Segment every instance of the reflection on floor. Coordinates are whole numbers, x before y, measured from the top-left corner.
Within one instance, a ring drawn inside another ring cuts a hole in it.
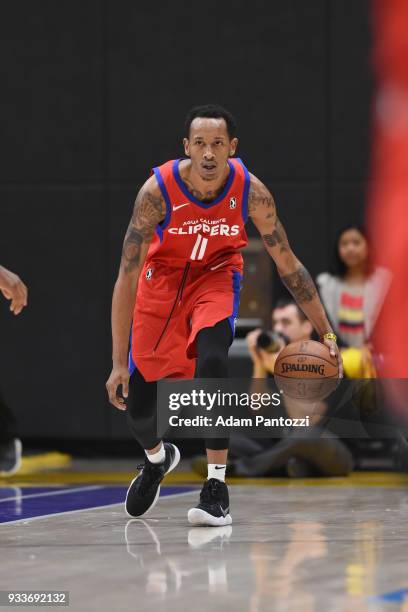
[[[100,471],[76,473],[86,480],[74,481],[75,472],[59,473],[59,480],[28,482],[4,482],[0,489],[0,543],[1,549],[0,590],[70,590],[70,610],[125,610],[208,611],[209,606],[216,611],[231,610],[308,612],[397,610],[408,612],[408,478],[397,474],[354,474],[346,479],[290,480],[264,479],[231,486],[232,526],[217,528],[191,528],[186,521],[187,509],[197,502],[199,486],[188,474],[185,484],[170,485],[178,479],[168,479],[162,490],[162,500],[145,519],[129,520],[123,509],[126,485],[133,473],[106,473],[104,483]],[[98,473],[102,479],[92,481],[92,475]]]

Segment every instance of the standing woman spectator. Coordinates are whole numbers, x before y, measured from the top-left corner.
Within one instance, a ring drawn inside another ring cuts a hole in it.
[[[370,269],[370,261],[369,244],[364,229],[356,224],[349,224],[340,230],[335,243],[332,263],[328,272],[321,273],[316,279],[321,298],[341,347],[346,376],[354,378],[375,377],[375,372],[372,357],[372,346],[371,341],[376,322],[390,284],[390,273],[383,268]]]

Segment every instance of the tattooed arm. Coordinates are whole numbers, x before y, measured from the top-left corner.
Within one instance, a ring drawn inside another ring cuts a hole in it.
[[[129,377],[127,363],[128,342],[138,280],[142,268],[157,224],[164,219],[166,211],[165,203],[162,197],[156,178],[151,176],[137,195],[132,216],[124,240],[119,273],[114,289],[112,303],[112,314],[113,368],[109,379],[106,385],[110,401],[114,406],[122,410],[126,409],[124,400],[117,396],[118,385],[122,385],[122,395],[127,398]]]
[[[309,273],[292,251],[284,228],[277,215],[275,202],[269,191],[258,178],[252,175],[248,200],[248,213],[261,235],[266,249],[275,262],[277,269],[282,281],[293,296],[299,306],[314,326],[319,336],[332,330],[321,302],[314,283]],[[340,371],[342,372],[341,359],[336,345],[333,341],[325,340],[325,344],[329,347],[332,354],[338,356]]]

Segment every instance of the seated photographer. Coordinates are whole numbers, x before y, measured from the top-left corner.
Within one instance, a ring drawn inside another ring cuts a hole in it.
[[[275,362],[281,349],[289,343],[298,341],[311,339],[313,332],[313,326],[292,298],[282,298],[277,303],[272,312],[272,331],[265,331],[258,328],[251,332],[247,336],[247,342],[248,348],[253,364],[253,378],[257,379],[266,378],[268,374],[273,374]]]
[[[305,415],[305,409],[310,415],[311,427],[306,437],[296,437],[290,430],[284,439],[254,439],[243,436],[232,436],[230,440],[230,455],[232,460],[229,466],[229,473],[239,476],[286,476],[295,477],[318,476],[340,476],[349,474],[353,467],[353,458],[347,446],[333,434],[318,426],[326,412],[326,402],[316,402],[310,414],[310,405],[306,406],[301,402],[286,398],[282,407],[285,414],[293,418]],[[249,392],[256,393],[266,391],[268,384],[267,377],[272,375],[277,357],[282,348],[291,342],[312,339],[313,328],[310,322],[292,299],[285,298],[278,301],[272,312],[272,331],[254,330],[247,335],[247,342],[250,355],[253,362],[253,378]]]

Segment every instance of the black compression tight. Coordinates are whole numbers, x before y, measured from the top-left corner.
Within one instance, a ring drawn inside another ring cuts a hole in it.
[[[129,394],[127,402],[127,417],[130,428],[134,436],[144,449],[151,449],[158,445],[160,441],[157,437],[156,382],[146,382],[140,372],[136,369],[130,378],[129,387]],[[226,378],[228,374],[228,351],[231,341],[231,329],[228,319],[224,319],[212,327],[202,329],[197,335],[197,362],[195,378]],[[205,439],[206,448],[214,450],[228,449],[228,439]]]

